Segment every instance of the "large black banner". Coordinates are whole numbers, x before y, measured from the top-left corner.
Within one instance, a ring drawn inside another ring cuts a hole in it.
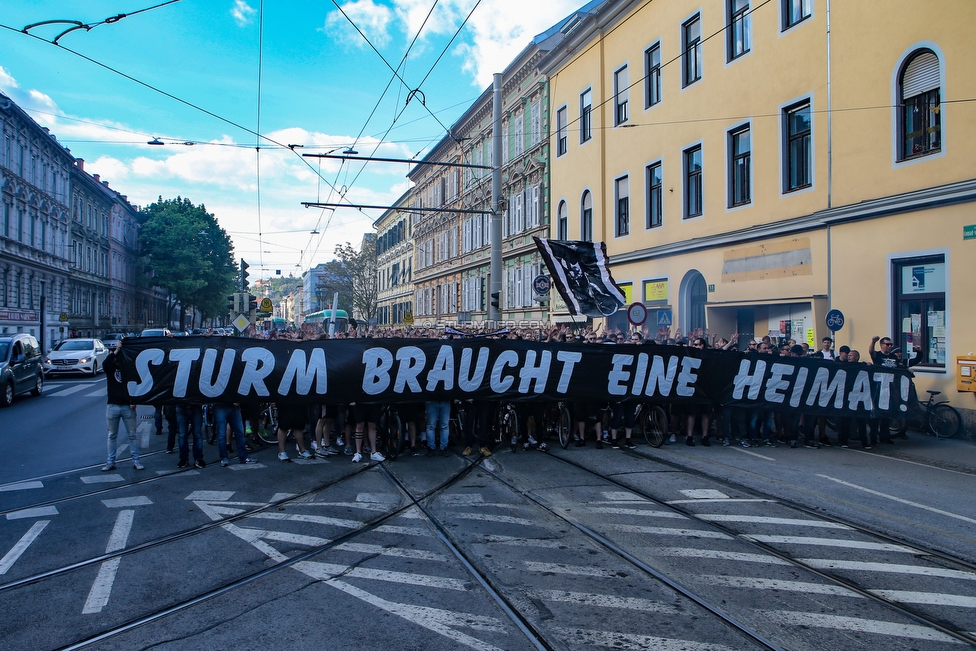
[[[306,342],[197,337],[127,339],[121,348],[120,370],[109,378],[109,399],[113,402],[139,404],[178,401],[203,403],[252,401],[293,403],[404,402],[451,399],[521,400],[540,399],[598,402],[636,400],[670,403],[737,405],[829,415],[883,416],[906,411],[911,376],[906,370],[805,358],[792,358],[652,345],[552,344],[511,340],[348,339]]]

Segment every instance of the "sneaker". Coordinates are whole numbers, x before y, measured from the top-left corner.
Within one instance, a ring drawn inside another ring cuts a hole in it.
[[[666,443],[672,444],[676,443],[676,437],[675,435],[671,435],[666,441]]]
[[[616,439],[614,439],[611,443],[611,448],[614,449],[618,450],[620,449],[620,445]]]
[[[143,464],[138,460],[134,460],[133,462],[133,466],[135,470],[144,470],[145,468]]]
[[[325,450],[328,455],[337,455],[339,454],[339,450],[334,446],[330,445]]]
[[[539,442],[535,449],[539,451],[543,451],[544,452],[548,450],[547,444],[544,442]]]
[[[861,448],[864,450],[869,450],[873,448],[869,445],[865,445]]]
[[[410,452],[411,456],[419,456],[422,454],[421,453],[420,449],[414,446],[410,448]]]
[[[769,439],[765,439],[761,444],[765,447],[778,447],[778,445],[776,442]]]
[[[354,451],[352,446],[346,445],[344,448],[344,454],[348,456],[349,455],[353,455]]]
[[[744,439],[743,438],[740,442],[740,446],[744,448],[748,448],[752,447],[752,446],[748,440]]]
[[[446,448],[444,448],[440,450],[440,455],[444,457],[449,457],[450,455],[450,451]]]
[[[849,449],[849,445],[845,444],[842,444],[840,447],[843,449]]]
[[[116,469],[116,466],[114,462],[107,462],[101,469],[102,472],[108,472]]]
[[[362,459],[362,455],[359,453],[357,453],[352,456],[352,462],[355,463],[359,463]]]
[[[226,458],[221,458],[220,462],[220,466],[223,467],[228,467],[230,464],[228,459]]]
[[[248,457],[246,459],[241,462],[241,464],[254,464],[258,463],[258,461],[252,458]]]
[[[686,446],[694,447],[695,445],[693,438],[689,436],[690,437],[686,437],[685,442]]]
[[[178,463],[177,467],[180,468],[185,468],[189,466],[189,464],[187,460],[180,460]]]
[[[176,451],[173,449],[168,449],[164,452],[167,454],[172,454]]]
[[[284,462],[291,462],[291,460],[287,454],[286,452],[280,452],[277,457],[279,461]]]
[[[345,446],[345,440],[343,435],[339,435],[337,438],[337,444],[340,448]]]
[[[603,444],[602,440],[598,438],[596,444],[597,449],[603,449]]]
[[[708,436],[701,438],[700,443],[702,446],[706,446],[706,447],[710,446],[710,440]]]
[[[303,460],[309,460],[314,458],[314,456],[307,450],[300,452],[298,456]]]
[[[491,452],[486,446],[482,446],[480,449],[481,454],[486,457],[491,456]]]
[[[578,447],[583,447],[585,444],[585,442],[581,439],[576,439],[575,446]]]
[[[722,445],[725,447],[729,447],[731,444],[731,442],[729,437],[725,437],[722,441]]]
[[[832,445],[827,438],[822,438],[818,441],[822,447],[832,447]]]
[[[311,450],[313,454],[317,453],[319,448],[318,444],[314,439],[311,443]]]
[[[252,428],[249,424],[245,429],[245,434],[247,435],[251,435],[253,432]]]
[[[467,446],[462,453],[462,455],[466,457],[471,455],[473,451],[472,447],[471,446]]]
[[[796,448],[797,446],[797,441],[795,440],[791,440],[789,443],[789,447],[792,448]]]
[[[433,457],[435,453],[433,449],[432,448],[428,448],[426,454],[427,457]]]
[[[386,460],[385,456],[379,452],[372,452],[370,456],[371,461],[378,462],[382,462]]]
[[[326,458],[332,454],[327,448],[323,446],[316,450],[315,451],[314,456],[318,458]]]
[[[623,445],[624,448],[629,449],[636,449],[636,445],[633,443],[631,439],[625,439]]]
[[[820,445],[816,443],[811,441],[812,442],[806,442],[804,443],[804,447],[812,449],[819,449]]]
[[[198,459],[194,461],[194,466],[199,469],[202,469],[206,467],[206,462],[202,459]]]

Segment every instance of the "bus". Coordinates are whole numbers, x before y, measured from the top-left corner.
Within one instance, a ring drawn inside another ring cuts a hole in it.
[[[328,309],[308,314],[304,318],[304,322],[319,326],[327,333],[329,329],[329,323],[332,316],[332,309]],[[348,331],[348,323],[349,319],[348,314],[345,310],[335,310],[335,333]]]

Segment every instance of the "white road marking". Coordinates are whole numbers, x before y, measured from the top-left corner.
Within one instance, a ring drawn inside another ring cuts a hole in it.
[[[401,519],[416,520],[426,520],[426,517],[416,506],[411,507],[400,515]]]
[[[680,514],[671,512],[613,507],[585,507],[585,511],[596,513],[627,515],[673,519],[688,519]]]
[[[90,614],[99,613],[108,603],[120,563],[122,557],[117,557],[103,562],[83,608],[82,614]],[[111,553],[123,549],[126,545],[128,536],[131,531],[135,510],[122,510],[119,514],[106,548],[106,553]]]
[[[745,449],[739,446],[732,448],[736,451],[742,453],[759,458],[770,461],[777,461],[777,459],[764,455],[758,453],[750,450]]]
[[[0,560],[0,575],[5,574],[14,564],[50,522],[49,520],[37,521],[32,526],[10,550]]]
[[[766,617],[782,625],[793,626],[806,626],[818,628],[826,628],[863,633],[869,633],[897,637],[902,637],[922,640],[959,643],[956,639],[929,627],[924,626],[842,616],[790,611],[774,611],[765,612]]]
[[[222,503],[215,504],[201,501],[193,502],[203,512],[214,521],[222,520],[224,516],[233,516],[244,512],[244,509],[229,507]]]
[[[97,397],[103,397],[107,396],[107,387],[102,388],[87,394],[83,397],[88,397],[92,398]]]
[[[649,547],[644,550],[654,555],[670,556],[694,558],[702,558],[743,562],[753,562],[774,565],[790,565],[788,561],[770,555],[736,552],[678,547]]]
[[[830,522],[802,519],[795,519],[779,518],[759,516],[749,516],[733,514],[699,514],[697,517],[704,520],[720,522],[735,522],[802,526],[816,528],[851,530],[852,528],[845,525]]]
[[[137,427],[137,438],[141,433],[140,443],[141,449],[147,449],[150,443],[152,427],[150,427],[151,421],[142,421]]]
[[[633,493],[620,491],[605,491],[601,493],[607,501],[614,502],[649,502],[646,499]]]
[[[359,493],[356,498],[356,502],[365,503],[375,503],[395,505],[400,504],[400,499],[396,494],[382,493]]]
[[[458,494],[454,495],[445,495],[441,497],[441,502],[446,506],[462,506],[471,505],[477,503],[483,503],[484,499],[482,495],[478,494]]]
[[[938,593],[930,593],[910,591],[888,590],[868,590],[873,594],[881,596],[885,598],[904,603],[961,607],[966,608],[976,608],[976,597]]]
[[[45,517],[53,515],[58,515],[59,513],[56,507],[52,505],[50,506],[38,507],[26,509],[9,513],[5,516],[7,520],[27,519],[34,518]]]
[[[760,498],[718,498],[714,499],[700,499],[678,500],[670,500],[665,503],[670,504],[678,504],[701,503],[715,502],[724,503],[774,503],[778,501],[774,499]]]
[[[729,499],[729,496],[717,490],[711,489],[688,489],[678,491],[690,499]]]
[[[104,505],[109,508],[119,508],[135,506],[151,505],[152,501],[147,496],[137,496],[132,497],[102,500]]]
[[[829,547],[839,547],[851,549],[862,549],[876,551],[883,551],[915,554],[916,550],[899,545],[884,543],[877,543],[861,541],[795,536],[763,535],[743,535],[743,537],[758,542],[803,545],[809,545]]]
[[[27,481],[25,482],[16,483],[0,486],[0,492],[4,492],[24,490],[43,488],[44,486],[41,481]]]
[[[595,594],[549,590],[539,592],[537,596],[546,601],[568,603],[586,606],[593,606],[603,608],[617,608],[649,612],[653,612],[669,614],[676,614],[680,611],[675,607],[668,604],[653,601],[648,599],[599,594]]]
[[[706,642],[700,642],[610,631],[563,627],[555,627],[553,630],[560,635],[573,646],[586,647],[605,647],[624,651],[653,649],[655,651],[733,651],[732,647]]]
[[[943,510],[900,498],[851,483],[825,475],[817,475],[817,476],[866,493],[887,499],[903,504],[935,513],[970,523],[976,524],[976,519],[970,518]]]
[[[253,464],[233,464],[228,467],[232,470],[236,471],[253,470],[262,469],[268,467],[264,464],[260,463]]]
[[[447,561],[446,557],[440,554],[423,550],[415,550],[392,547],[385,547],[377,545],[354,543],[344,543],[333,548],[338,550],[370,554],[376,554],[384,556],[417,559],[437,561]]]
[[[124,478],[118,474],[102,474],[100,475],[79,477],[81,481],[86,484],[106,483],[125,482]]]
[[[49,393],[45,394],[49,397],[64,397],[78,392],[87,389],[91,387],[91,383],[86,384],[80,384],[69,387],[53,393]]]
[[[388,601],[342,581],[329,580],[328,585],[357,598],[381,610],[388,612],[448,638],[458,644],[480,651],[502,651],[499,648],[456,630],[451,627],[461,627],[501,633],[508,632],[499,620],[490,617],[449,611],[423,606],[419,606]]]
[[[532,539],[521,537],[494,535],[490,535],[484,537],[484,542],[489,543],[495,543],[511,545],[535,547],[555,549],[566,547],[565,543],[559,540],[539,539]]]
[[[350,508],[378,512],[385,512],[391,510],[391,506],[378,503],[356,502],[300,502],[304,506],[324,506]]]
[[[813,558],[809,559],[799,559],[800,562],[819,569],[837,569],[914,575],[967,580],[976,580],[976,573],[966,572],[941,568],[926,567],[922,566],[866,562]]]
[[[233,491],[210,491],[200,490],[193,492],[186,497],[185,500],[192,501],[226,501],[231,499],[235,492]]]
[[[174,469],[172,470],[165,470],[155,471],[158,476],[177,474],[178,472],[180,477],[200,475],[199,471],[195,470],[188,470]]]
[[[643,526],[639,525],[607,524],[606,527],[617,531],[633,533],[641,533],[645,534],[690,537],[729,540],[733,538],[725,533],[716,531]]]
[[[618,570],[598,568],[590,566],[585,566],[529,561],[523,561],[529,571],[558,574],[599,577],[604,578],[621,578],[617,571]]]
[[[859,598],[865,598],[861,595],[844,587],[806,582],[746,577],[722,576],[707,575],[699,578],[710,585],[716,585],[739,588],[767,590],[774,590]]]
[[[260,512],[248,516],[248,518],[312,523],[354,529],[362,527],[364,523],[359,521],[305,514],[295,514],[271,512]]]
[[[426,528],[416,527],[408,527],[393,525],[382,525],[373,530],[377,532],[402,535],[431,536],[432,534],[430,530]]]
[[[463,580],[419,574],[359,567],[351,568],[346,565],[308,561],[303,561],[295,564],[295,568],[308,576],[324,581],[345,577],[367,579],[402,584],[424,586],[424,587],[464,591],[468,590],[469,582]]]
[[[457,513],[452,516],[459,519],[514,524],[526,526],[539,526],[539,524],[533,520],[511,516],[490,514],[476,513]]]
[[[288,500],[296,495],[292,493],[275,493],[271,498],[270,502],[277,502],[283,500]]]

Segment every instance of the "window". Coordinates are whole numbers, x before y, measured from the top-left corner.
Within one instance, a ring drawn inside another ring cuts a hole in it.
[[[646,228],[648,229],[660,227],[663,222],[663,187],[662,166],[661,162],[656,162],[646,167],[646,178],[645,183],[647,190]]]
[[[683,152],[685,181],[684,188],[684,217],[688,218],[703,215],[702,162],[702,149],[699,145],[688,149]]]
[[[644,55],[645,59],[645,109],[655,105],[661,101],[661,60],[660,43],[656,43],[645,51]]]
[[[616,236],[623,236],[629,234],[629,177],[625,176],[615,180],[616,219],[615,224]]]
[[[541,106],[540,102],[536,102],[531,105],[530,120],[530,131],[531,145],[535,145],[539,143],[541,139]]]
[[[729,26],[727,31],[728,39],[728,62],[750,51],[751,47],[751,20],[749,0],[728,0]]]
[[[894,308],[894,322],[900,326],[895,344],[904,351],[902,359],[911,359],[916,348],[919,355],[918,365],[944,368],[946,364],[946,335],[949,324],[946,309],[946,271],[944,254],[920,258],[910,258],[895,260],[893,264]]]
[[[592,138],[592,89],[588,89],[580,95],[580,144],[584,143]]]
[[[941,76],[939,59],[935,53],[930,50],[921,50],[908,60],[899,78],[900,96],[900,161],[941,151],[941,117],[940,94]]]
[[[524,150],[525,139],[524,132],[524,124],[523,117],[520,116],[515,119],[515,156],[518,156],[522,154]]]
[[[557,212],[557,227],[556,240],[568,240],[568,209],[566,201],[560,201]]]
[[[729,132],[729,141],[728,145],[729,157],[729,207],[740,206],[751,202],[751,135],[749,125],[735,129]]]
[[[783,6],[782,10],[783,20],[783,30],[787,29],[808,18],[812,15],[812,0],[783,0]]]
[[[592,199],[591,193],[588,190],[583,193],[581,204],[581,220],[580,239],[584,241],[593,241],[593,222]]]
[[[615,108],[614,121],[615,126],[625,123],[628,119],[629,78],[627,66],[623,66],[614,73],[614,104]]]
[[[567,107],[564,106],[557,110],[556,120],[557,124],[557,156],[561,156],[567,153]]]
[[[699,80],[702,76],[702,50],[700,13],[682,25],[682,32],[683,86],[687,86]]]
[[[812,150],[811,127],[811,113],[809,100],[784,110],[785,123],[784,128],[786,134],[786,150],[785,191],[788,192],[808,187],[812,184]]]

